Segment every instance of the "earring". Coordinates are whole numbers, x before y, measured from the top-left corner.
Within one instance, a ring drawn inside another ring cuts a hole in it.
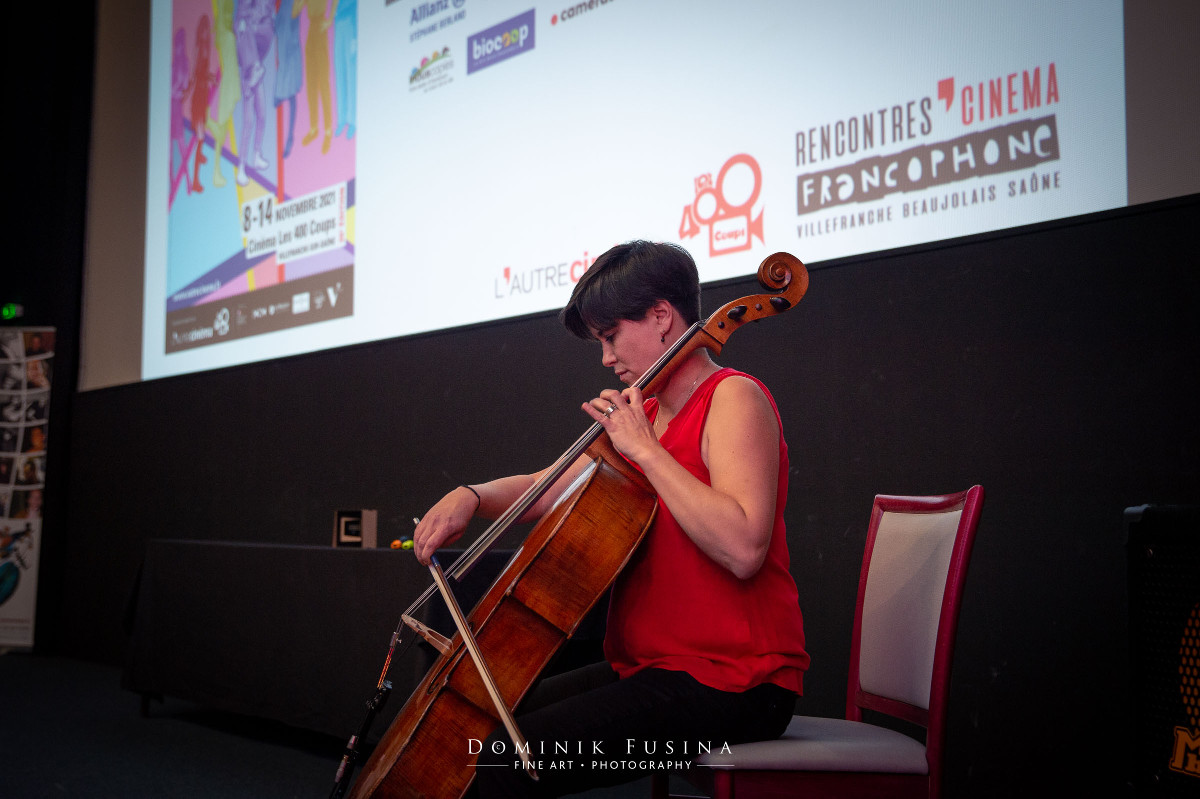
[[[665,332],[660,335],[660,343],[665,343]]]

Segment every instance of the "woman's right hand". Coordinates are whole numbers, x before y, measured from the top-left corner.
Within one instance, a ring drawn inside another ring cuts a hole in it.
[[[417,524],[413,538],[413,552],[422,564],[429,565],[432,557],[438,549],[459,539],[474,515],[479,503],[478,497],[469,489],[464,486],[459,486],[447,494],[433,506]]]
[[[536,482],[547,473],[544,469],[534,474],[521,474],[500,478],[469,487],[462,485],[449,492],[431,508],[417,524],[413,538],[413,552],[422,564],[429,565],[432,557],[439,548],[453,543],[459,539],[474,516],[493,519],[510,507]],[[560,494],[590,462],[586,456],[581,456],[559,479],[555,486],[516,521],[521,522],[536,521],[550,509]]]

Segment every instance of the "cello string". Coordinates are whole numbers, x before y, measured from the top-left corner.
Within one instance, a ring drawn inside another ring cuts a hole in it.
[[[555,463],[540,480],[533,485],[496,520],[452,565],[449,571],[455,578],[460,579],[467,574],[481,556],[490,549],[501,535],[536,503],[605,430],[599,422],[594,422],[591,426]],[[654,380],[704,326],[698,320],[633,384],[640,390],[652,384]]]
[[[462,553],[446,571],[448,576],[460,582],[482,556],[487,553],[502,535],[512,526],[537,502],[605,430],[599,422],[593,422],[586,432],[555,462],[541,479],[533,484]],[[633,385],[640,389],[647,388],[704,327],[705,320],[693,324]],[[403,619],[404,615],[412,616],[428,602],[437,591],[437,586],[431,583],[417,598],[402,615],[394,632],[380,680],[384,680],[389,669],[397,639],[404,640],[403,632],[406,626]],[[416,631],[406,642],[405,651],[415,641]]]
[[[598,422],[593,422],[586,432],[556,461],[542,478],[531,486],[465,550],[446,571],[448,577],[460,582],[483,554],[487,553],[500,537],[526,513],[554,484],[603,432],[603,426]],[[694,324],[633,384],[640,389],[650,386],[663,370],[703,328],[705,323],[702,319]],[[406,627],[403,619],[405,615],[412,616],[426,604],[438,590],[432,583],[417,598],[401,616],[394,633],[380,679],[380,685],[388,672],[397,640],[405,640],[403,633]],[[415,632],[406,641],[405,652],[412,645],[416,636]]]

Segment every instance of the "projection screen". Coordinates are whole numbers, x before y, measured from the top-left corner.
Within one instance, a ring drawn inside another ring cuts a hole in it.
[[[788,250],[809,264],[1121,207],[1128,202],[1125,16],[1120,0],[937,3],[599,0],[541,5],[506,0],[153,0],[150,11],[143,242],[136,376],[84,365],[81,388],[169,376],[560,308],[583,271],[610,245],[636,237],[680,243],[692,253],[706,282],[750,274],[770,251]],[[89,283],[101,260],[89,257]]]

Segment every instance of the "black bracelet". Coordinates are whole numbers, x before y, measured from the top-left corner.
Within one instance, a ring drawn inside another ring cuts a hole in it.
[[[481,497],[479,493],[473,488],[469,485],[463,483],[460,487],[465,488],[476,496],[477,500],[476,510],[477,512],[481,504]]]

